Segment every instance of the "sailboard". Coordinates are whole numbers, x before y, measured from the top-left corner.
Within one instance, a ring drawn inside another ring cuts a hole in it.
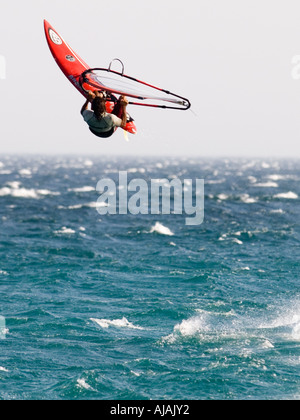
[[[100,89],[86,84],[84,90],[79,82],[84,72],[90,69],[90,66],[67,44],[59,33],[44,19],[44,28],[47,42],[54,59],[61,70],[67,78],[72,84],[83,96],[87,98],[87,90],[95,91]],[[136,134],[137,130],[136,126],[131,117],[127,122],[124,130],[132,134]],[[112,112],[116,100],[115,96],[112,101],[106,101],[106,107],[108,113]]]

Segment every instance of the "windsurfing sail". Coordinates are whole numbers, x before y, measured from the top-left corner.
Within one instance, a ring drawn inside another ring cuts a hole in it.
[[[130,98],[129,104],[143,106],[167,109],[186,110],[191,107],[190,100],[164,89],[159,88],[130,76],[124,74],[124,66],[122,62],[117,59],[122,65],[122,73],[111,69],[111,65],[107,68],[95,68],[89,69],[83,72],[79,81],[83,90],[88,90],[92,87],[98,90],[105,91],[110,94],[124,95]]]

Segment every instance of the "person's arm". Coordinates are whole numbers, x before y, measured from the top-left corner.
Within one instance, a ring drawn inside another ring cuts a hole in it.
[[[84,111],[88,109],[89,102],[92,102],[93,100],[96,96],[92,91],[88,91],[88,94],[87,99],[83,106],[81,110],[81,114],[83,114]]]
[[[84,107],[82,107],[80,112],[81,112],[82,115],[84,111],[88,109],[89,101],[88,99],[87,99],[83,106]]]
[[[122,119],[121,128],[122,128],[124,129],[127,123],[127,120],[126,107],[124,107],[124,111]]]
[[[123,109],[122,116],[122,121],[121,128],[123,128],[124,129],[127,123],[127,114],[126,110],[128,103],[128,102],[127,98],[123,97],[120,98],[120,103]]]

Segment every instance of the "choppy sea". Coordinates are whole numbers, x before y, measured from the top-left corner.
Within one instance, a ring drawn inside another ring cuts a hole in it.
[[[82,157],[0,156],[0,399],[72,399],[127,400],[174,399],[197,400],[216,399],[300,399],[300,161],[267,159],[127,158]],[[200,226],[186,226],[184,214],[100,215],[97,211],[97,182],[104,177],[116,180],[119,170],[126,171],[130,178],[157,179],[205,179],[205,218]]]

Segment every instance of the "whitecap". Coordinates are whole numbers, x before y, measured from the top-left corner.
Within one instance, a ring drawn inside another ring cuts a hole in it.
[[[90,202],[92,203],[87,203],[82,206],[85,206],[91,208],[106,207],[108,207],[108,203],[106,202]]]
[[[24,177],[29,177],[33,174],[32,173],[30,169],[21,169],[20,171],[19,169],[19,174]]]
[[[5,338],[6,335],[9,334],[9,329],[5,327],[0,327],[0,338],[3,337],[1,338]]]
[[[91,160],[87,159],[83,162],[84,166],[89,167],[93,166],[94,164]]]
[[[264,323],[260,325],[259,324],[259,328],[264,329],[280,329],[281,333],[288,339],[292,339],[300,342],[300,308],[299,303],[290,302],[287,308],[282,308],[282,313],[272,320],[267,323]]]
[[[300,340],[300,319],[299,315],[295,315],[293,319],[293,325],[294,323],[292,330],[292,338],[298,341]]]
[[[228,195],[224,194],[222,194],[222,193],[217,196],[218,199],[224,201],[222,200],[227,200],[228,199]]]
[[[32,189],[18,188],[13,188],[5,187],[0,189],[0,196],[4,197],[5,196],[11,196],[17,198],[27,198],[38,199],[39,197],[36,190]]]
[[[45,189],[37,190],[34,189],[20,188],[20,183],[16,181],[6,184],[10,186],[7,186],[0,189],[0,196],[4,197],[5,196],[10,196],[16,198],[20,198],[39,199],[44,196],[51,195],[56,196],[61,194],[57,192],[53,192]]]
[[[221,184],[225,182],[225,179],[219,179],[215,180],[211,179],[212,180],[205,180],[205,184],[212,185],[217,184]]]
[[[139,172],[140,173],[144,173],[146,172],[145,168],[130,168],[126,171],[129,173],[135,173]]]
[[[248,179],[250,183],[255,184],[257,181],[257,179],[253,176],[248,176]]]
[[[298,179],[295,175],[291,175],[287,174],[286,175],[276,174],[270,174],[272,175],[268,175],[267,178],[273,181],[286,180],[298,180]]]
[[[157,233],[163,235],[173,236],[175,234],[167,227],[166,227],[162,224],[158,222],[156,222],[154,226],[153,225],[149,233]]]
[[[5,372],[10,372],[5,368],[0,366],[0,371]]]
[[[51,195],[52,196],[59,196],[60,194],[59,192],[55,192],[45,189],[41,189],[36,191],[38,195],[45,196]]]
[[[88,385],[84,379],[78,379],[77,382],[77,386],[83,388],[87,390],[93,390],[93,389],[89,384]]]
[[[270,210],[270,213],[275,214],[284,214],[285,212],[281,209],[273,209],[275,210]]]
[[[242,241],[236,238],[235,239],[234,237],[233,242],[237,244],[241,245],[244,243]]]
[[[76,232],[72,229],[66,227],[62,227],[60,230],[53,232],[56,234],[66,234],[70,235],[71,234],[75,234]]]
[[[143,330],[143,328],[138,326],[133,325],[132,323],[128,321],[124,316],[122,319],[111,320],[107,319],[100,319],[90,318],[90,320],[94,322],[103,328],[108,328],[111,326],[117,327],[120,328],[125,328],[134,329]]]
[[[69,188],[68,191],[71,192],[80,193],[91,192],[96,190],[95,187],[89,186],[83,186],[85,187],[73,188]]]
[[[263,183],[258,183],[253,185],[254,187],[258,187],[273,188],[278,188],[279,185],[275,182],[270,181]]]
[[[14,189],[19,189],[21,184],[21,182],[19,181],[9,181],[11,182],[7,182],[6,185],[6,186],[11,188]]]
[[[247,194],[242,194],[240,197],[241,201],[248,204],[255,203],[257,202],[257,199],[251,197]]]
[[[181,324],[177,324],[174,328],[174,332],[179,334],[183,336],[194,336],[194,335],[199,333],[201,330],[205,329],[205,325],[204,320],[202,316],[196,316],[186,320],[182,320]]]
[[[267,339],[265,340],[264,340],[262,344],[262,348],[266,349],[270,348],[274,348],[274,345]]]
[[[134,376],[139,377],[141,374],[132,370],[129,372],[132,373]]]
[[[74,205],[66,207],[62,206],[58,206],[58,209],[75,210],[83,208],[83,205],[81,204],[76,204],[78,205]]]
[[[298,195],[295,193],[291,191],[286,193],[281,193],[274,195],[274,198],[292,199],[298,199]]]
[[[201,332],[205,330],[206,326],[204,317],[202,315],[198,316],[195,316],[186,320],[184,320],[179,324],[175,325],[173,332],[167,336],[163,337],[162,340],[163,344],[165,342],[169,344],[173,344],[178,338],[183,337],[188,337],[199,336]]]
[[[117,173],[119,173],[119,170],[117,169],[113,169],[109,168],[107,170],[106,168],[103,172],[106,174]]]
[[[272,175],[268,175],[267,178],[273,181],[278,181],[286,178],[285,177],[285,176],[277,174],[270,174]]]
[[[76,210],[81,209],[86,207],[90,208],[107,207],[108,207],[108,203],[104,202],[89,202],[91,203],[76,204],[68,206],[61,206],[61,205],[57,207],[59,210]]]

